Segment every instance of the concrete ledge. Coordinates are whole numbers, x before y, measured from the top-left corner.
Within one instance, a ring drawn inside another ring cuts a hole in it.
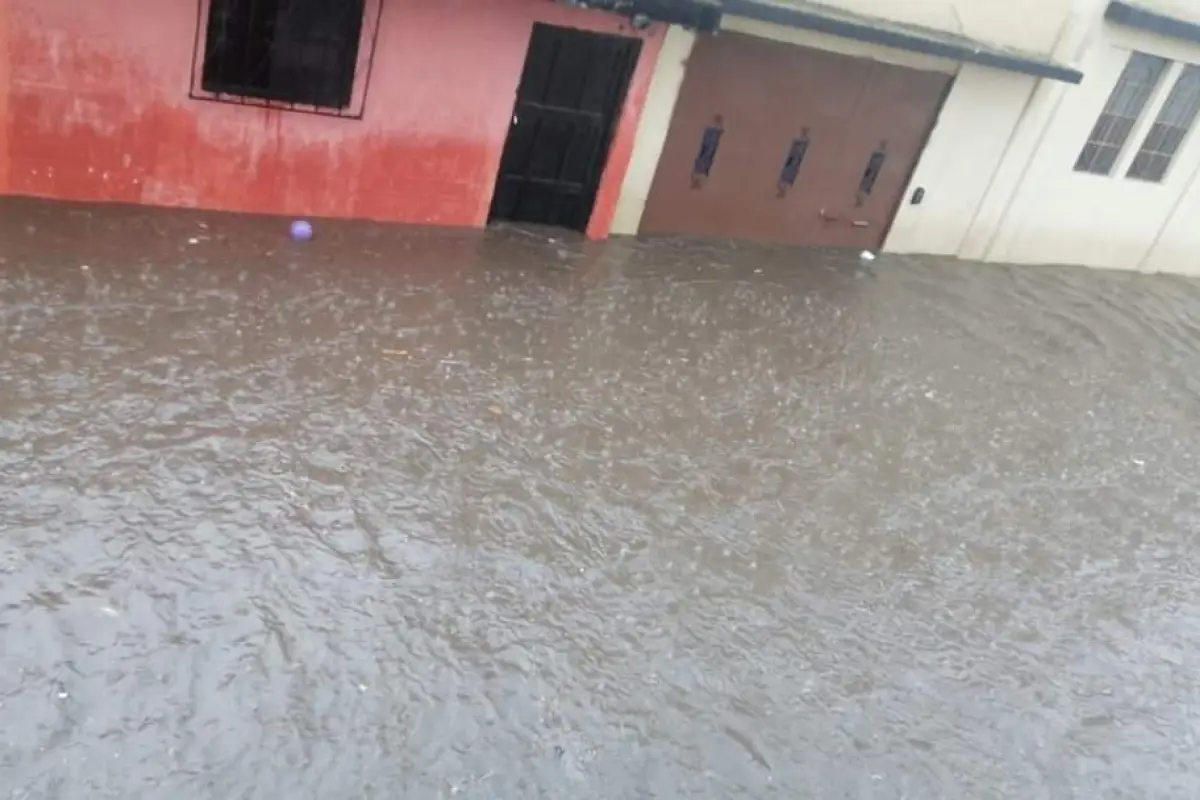
[[[724,0],[724,13],[775,24],[799,28],[903,50],[1074,84],[1082,82],[1083,72],[1029,53],[993,46],[955,34],[917,26],[899,24],[887,20],[857,15],[815,3],[794,3],[785,7],[763,0]]]
[[[1113,23],[1123,25],[1134,29],[1188,42],[1200,44],[1200,23],[1183,20],[1158,12],[1152,11],[1121,0],[1112,0],[1106,8],[1105,19]]]

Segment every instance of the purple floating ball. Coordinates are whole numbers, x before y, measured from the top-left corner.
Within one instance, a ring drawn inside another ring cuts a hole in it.
[[[291,223],[290,230],[290,236],[295,241],[308,241],[312,239],[313,235],[313,227],[308,221],[302,220],[296,220]]]

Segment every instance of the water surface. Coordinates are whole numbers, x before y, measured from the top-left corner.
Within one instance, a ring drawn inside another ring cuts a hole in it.
[[[664,241],[583,243],[536,231],[453,232],[323,222],[310,245],[288,243],[280,220],[6,202],[0,209],[0,798],[1194,798],[1200,796],[1200,463],[1200,284],[1181,279],[1055,268],[1010,268],[888,256],[866,267],[840,254]]]

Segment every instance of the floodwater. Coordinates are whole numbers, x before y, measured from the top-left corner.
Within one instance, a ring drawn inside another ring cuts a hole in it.
[[[1054,268],[1007,268],[884,257],[867,267],[842,255],[731,245],[559,241],[540,231],[455,232],[325,223],[308,246],[287,242],[280,220],[6,202],[0,220],[0,798],[1166,798],[1200,797],[1200,284],[1180,279]]]

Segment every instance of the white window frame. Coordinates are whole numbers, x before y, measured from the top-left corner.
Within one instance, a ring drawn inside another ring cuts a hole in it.
[[[1128,171],[1160,113],[1172,89],[1182,73],[1186,63],[1164,55],[1159,57],[1167,58],[1169,63],[1159,82],[1130,133],[1109,177],[1138,182],[1153,186],[1165,184],[1174,165],[1190,138],[1190,130],[1172,159],[1172,163],[1162,181],[1156,182],[1127,177]]]
[[[1194,132],[1200,125],[1200,113],[1193,115],[1189,125],[1184,129],[1178,145],[1169,157],[1162,176],[1156,180],[1134,176],[1129,173],[1152,133],[1172,94],[1184,75],[1190,68],[1194,76],[1200,69],[1200,64],[1184,61],[1177,61],[1178,70],[1174,72],[1174,77],[1167,92],[1155,112],[1149,119],[1146,134],[1138,142],[1136,148],[1132,149],[1129,161],[1130,165],[1122,175],[1125,179],[1154,184],[1162,184],[1167,182],[1192,138]],[[1172,74],[1169,70],[1166,79],[1172,79]]]

